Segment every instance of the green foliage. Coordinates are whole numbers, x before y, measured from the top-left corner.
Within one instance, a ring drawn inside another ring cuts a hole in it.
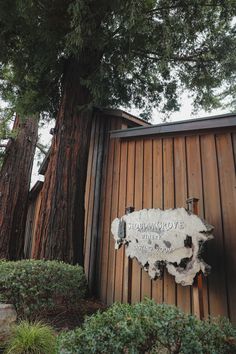
[[[57,305],[63,305],[70,307],[78,305],[80,299],[85,297],[87,289],[86,279],[83,270],[80,266],[74,266],[56,261],[30,260],[23,260],[14,262],[9,261],[0,261],[0,285],[1,301],[14,304],[18,314],[22,318],[26,318],[33,319],[40,316],[42,317],[47,311],[55,309]]]
[[[30,323],[26,321],[23,321],[13,329],[13,332],[11,337],[4,352],[6,354],[56,354],[56,338],[52,328],[51,327],[40,322]]]
[[[208,109],[227,103],[235,105],[236,97],[235,72],[236,66],[236,41],[235,30],[236,0],[230,0],[151,0],[75,0],[33,1],[11,0],[0,2],[0,93],[21,115],[45,112],[54,115],[58,109],[65,82],[64,74],[71,60],[76,58],[80,75],[80,84],[89,89],[91,96],[91,103],[96,105],[127,106],[133,104],[139,108],[161,107],[166,111],[179,110],[178,98],[182,89],[190,89],[194,97],[196,107],[202,106]]]
[[[9,116],[5,116],[2,110],[0,110],[0,140],[6,140],[12,137],[12,132],[9,127],[9,124],[12,119],[12,115],[10,120]]]
[[[0,108],[0,143],[4,146],[0,147],[0,170],[4,159],[6,149],[5,146],[7,145],[8,139],[14,139],[17,134],[17,132],[13,131],[10,128],[11,123],[12,125],[12,117],[14,116],[14,112],[11,111],[13,110],[6,108]]]
[[[128,353],[132,354],[145,353],[160,353],[205,354],[207,353],[228,354],[236,352],[236,331],[227,319],[223,319],[208,321],[199,321],[193,316],[185,314],[176,307],[167,305],[158,305],[150,300],[145,300],[144,302],[133,305],[121,304],[116,303],[106,311],[102,313],[98,313],[87,319],[82,327],[66,333],[62,333],[59,338],[59,353],[67,354],[113,353]]]

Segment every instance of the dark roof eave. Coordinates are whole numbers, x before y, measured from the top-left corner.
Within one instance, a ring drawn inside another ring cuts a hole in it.
[[[37,197],[38,194],[42,188],[44,183],[45,182],[41,181],[38,180],[31,189],[29,193],[29,200],[33,200],[36,196]]]
[[[178,121],[149,126],[145,127],[138,127],[126,129],[111,131],[111,138],[125,138],[146,136],[155,135],[173,134],[177,133],[195,131],[202,131],[210,129],[216,129],[223,128],[236,127],[236,112],[231,114],[227,114],[209,117]]]
[[[104,115],[115,116],[123,118],[140,126],[149,126],[152,124],[148,122],[125,111],[121,109],[103,108],[102,107],[101,111]]]
[[[39,168],[38,173],[38,174],[42,175],[46,175],[44,174],[46,173],[49,162],[51,150],[51,149],[50,147],[46,155],[45,156],[43,161]]]

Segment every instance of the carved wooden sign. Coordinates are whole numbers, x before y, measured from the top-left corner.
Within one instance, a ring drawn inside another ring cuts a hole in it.
[[[205,241],[213,238],[212,232],[214,228],[196,215],[189,212],[183,208],[164,210],[158,209],[145,209],[133,212],[122,217],[120,219],[116,218],[112,223],[111,231],[114,236],[116,250],[122,245],[127,245],[126,250],[126,255],[131,258],[135,257],[148,273],[152,279],[162,276],[163,268],[165,266],[170,274],[174,276],[176,282],[184,286],[191,285],[196,274],[201,271],[205,274],[209,272],[210,268],[201,258],[200,253],[202,245]]]

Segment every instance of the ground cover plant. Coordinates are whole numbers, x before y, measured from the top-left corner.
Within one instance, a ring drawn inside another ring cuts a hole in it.
[[[4,352],[4,354],[56,354],[56,337],[53,329],[49,326],[39,322],[31,323],[23,321],[14,328],[11,336]]]
[[[145,301],[134,305],[122,304],[115,304],[105,312],[96,314],[87,318],[82,327],[66,333],[62,333],[58,338],[59,346],[58,352],[62,354],[111,353],[131,353],[129,354],[147,353],[198,354],[230,354],[236,353],[236,331],[227,319],[220,319],[205,321],[200,321],[195,317],[184,313],[179,309],[173,306],[163,304],[159,305],[150,300]]]
[[[50,311],[53,311],[57,306],[62,305],[67,309],[78,307],[81,299],[85,298],[87,291],[87,282],[82,267],[78,266],[74,266],[58,261],[29,260],[14,261],[0,261],[0,286],[1,302],[12,303],[15,307],[17,312],[18,318],[23,318],[34,319],[38,317],[42,317]]]

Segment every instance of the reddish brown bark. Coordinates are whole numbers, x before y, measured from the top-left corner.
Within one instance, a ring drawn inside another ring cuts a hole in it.
[[[36,118],[30,118],[22,120],[17,116],[16,117],[13,128],[17,133],[17,137],[9,142],[7,146],[2,167],[0,173],[0,259],[18,259],[23,257],[24,233],[27,210],[28,194],[29,190],[34,157],[38,134],[38,123]]]
[[[36,231],[33,253],[33,258],[57,259],[72,263],[78,263],[83,265],[84,210],[85,184],[86,184],[87,166],[89,144],[91,128],[92,112],[88,110],[88,105],[90,98],[88,91],[80,85],[80,66],[75,61],[68,66],[64,86],[64,92],[60,109],[58,115],[51,150],[50,159],[45,178],[42,194],[42,199]]]

